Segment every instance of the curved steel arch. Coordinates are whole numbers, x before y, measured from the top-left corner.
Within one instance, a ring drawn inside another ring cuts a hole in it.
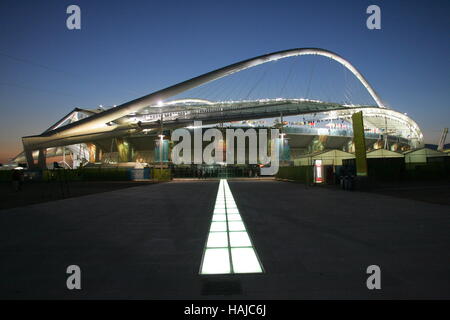
[[[80,134],[105,127],[108,123],[124,116],[130,113],[135,112],[150,105],[156,105],[160,102],[175,95],[204,84],[232,74],[252,67],[272,61],[294,56],[307,55],[318,55],[326,57],[336,61],[341,64],[354,74],[364,86],[380,108],[385,108],[379,96],[360,72],[348,61],[335,53],[327,50],[316,48],[299,48],[280,51],[263,55],[232,64],[228,66],[215,70],[183,82],[128,102],[90,117],[48,132],[43,135],[57,136],[61,138],[76,134]]]

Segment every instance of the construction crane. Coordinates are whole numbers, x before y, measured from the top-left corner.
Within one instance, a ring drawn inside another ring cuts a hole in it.
[[[439,151],[443,151],[444,149],[444,147],[448,131],[448,128],[444,128],[442,133],[441,136],[438,146],[437,150]]]

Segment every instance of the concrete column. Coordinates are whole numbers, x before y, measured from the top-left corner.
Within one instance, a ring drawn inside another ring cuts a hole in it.
[[[95,145],[95,162],[97,162],[101,161],[102,154],[102,150],[101,150],[99,145]]]
[[[35,165],[33,155],[33,151],[30,149],[24,148],[24,152],[26,157],[27,163],[29,169],[34,169],[35,167]]]
[[[119,156],[119,162],[129,162],[131,156],[130,151],[130,144],[125,139],[121,138],[116,138],[116,144]]]
[[[95,155],[96,157],[96,145],[92,143],[86,143],[87,148],[89,153],[89,162],[94,163],[96,160]]]
[[[39,149],[38,162],[38,167],[41,169],[47,169],[46,160],[46,148],[42,148],[44,149]]]

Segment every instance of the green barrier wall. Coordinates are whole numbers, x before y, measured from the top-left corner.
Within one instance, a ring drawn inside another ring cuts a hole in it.
[[[12,170],[1,170],[0,173],[0,180],[1,182],[5,182],[8,181],[8,182],[12,180]]]
[[[161,181],[168,181],[172,179],[171,170],[169,169],[165,169],[153,168],[152,172],[152,176],[154,180]]]
[[[44,181],[55,181],[59,180],[74,181],[125,181],[130,180],[130,170],[126,168],[80,168],[82,169],[68,170],[61,169],[51,170],[44,170],[42,176]]]
[[[294,181],[298,182],[307,183],[305,182],[311,183],[313,178],[313,167],[311,166],[295,166],[293,167],[280,167],[278,172],[276,176],[276,178],[281,179],[285,179]]]

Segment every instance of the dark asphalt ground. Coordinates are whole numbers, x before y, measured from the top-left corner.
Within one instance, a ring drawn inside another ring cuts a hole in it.
[[[12,182],[0,182],[0,210],[57,200],[73,197],[77,197],[91,194],[111,191],[141,185],[147,185],[153,183],[152,181],[145,182],[135,181],[70,181],[65,183],[56,181],[47,182],[39,181],[25,181],[20,191],[16,191],[13,187]]]
[[[141,186],[0,211],[0,299],[7,299],[234,299],[369,299],[450,298],[450,206],[391,197],[372,193],[352,192],[273,181],[229,181],[230,187],[266,272],[258,275],[198,276],[202,253],[208,231],[219,181],[177,181],[168,183]],[[66,287],[66,267],[72,264],[80,265],[82,272],[82,290],[70,292]],[[373,264],[381,267],[381,290],[371,291],[366,288],[366,267]]]

